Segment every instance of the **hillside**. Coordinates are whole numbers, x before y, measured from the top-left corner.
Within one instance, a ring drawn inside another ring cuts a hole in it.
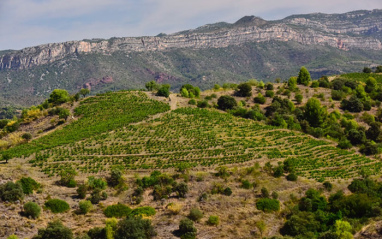
[[[79,238],[108,238],[121,238],[125,215],[143,215],[143,219],[149,219],[157,235],[149,238],[179,238],[182,233],[179,226],[184,218],[192,218],[191,238],[264,238],[338,238],[341,233],[351,238],[377,238],[381,236],[381,184],[380,179],[382,163],[380,159],[381,131],[371,141],[369,129],[380,125],[379,111],[380,73],[352,73],[297,85],[294,77],[284,83],[264,84],[253,80],[241,85],[229,84],[202,92],[195,99],[188,98],[194,87],[187,85],[187,98],[185,91],[170,94],[168,98],[157,96],[155,92],[131,91],[110,92],[80,99],[68,98],[64,104],[52,93],[49,99],[37,107],[32,107],[23,112],[19,129],[2,137],[15,145],[2,153],[10,158],[8,163],[0,164],[0,214],[4,220],[0,220],[0,237],[5,238],[14,233],[21,238],[31,238],[57,218]],[[361,112],[351,112],[343,108],[343,102],[354,96],[361,100],[365,106],[369,103],[370,109],[362,108]],[[61,212],[53,213],[48,203],[52,198],[67,201],[68,207]],[[37,203],[43,210],[35,220],[22,206],[28,202]],[[29,185],[29,194],[18,196],[18,190],[8,190],[17,179],[21,185]],[[231,109],[221,110],[221,97],[232,97],[237,105]],[[322,112],[316,117],[310,118],[307,110],[312,102],[319,104],[314,112]],[[377,151],[368,156],[359,153],[370,143]],[[10,121],[3,126],[2,134],[11,129],[15,122]],[[84,212],[83,200],[91,200],[92,208]],[[359,142],[352,143],[362,133],[367,136]],[[32,134],[27,141],[19,137],[26,133]],[[340,143],[347,140],[347,149],[340,149]],[[31,177],[42,185],[34,185],[27,177]],[[70,113],[66,118],[60,116],[66,109]],[[334,98],[335,94],[341,94],[342,99]],[[121,223],[113,222],[112,215]],[[322,122],[315,120],[322,117]]]
[[[94,93],[110,90],[143,88],[144,83],[154,79],[159,83],[169,83],[177,90],[183,83],[191,83],[205,89],[211,88],[215,83],[234,82],[242,82],[252,78],[267,81],[272,81],[277,78],[290,78],[302,64],[309,68],[314,78],[328,75],[352,72],[365,66],[379,65],[381,61],[381,35],[382,13],[380,9],[371,11],[359,11],[342,14],[320,14],[294,15],[278,21],[267,21],[253,16],[245,17],[232,24],[227,23],[209,24],[196,29],[167,35],[163,34],[153,37],[118,38],[76,41],[50,44],[27,48],[17,51],[5,51],[0,53],[0,101],[25,106],[40,103],[54,88],[64,88],[73,93],[84,87],[91,88]]]

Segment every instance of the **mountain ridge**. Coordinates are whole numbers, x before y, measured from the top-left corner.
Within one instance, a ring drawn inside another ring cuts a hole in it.
[[[195,29],[169,34],[161,34],[154,36],[83,40],[48,44],[16,50],[0,51],[0,102],[10,102],[24,106],[39,104],[54,88],[64,88],[73,94],[83,87],[91,88],[93,94],[110,90],[143,88],[146,81],[154,80],[159,83],[170,83],[174,90],[179,89],[182,84],[191,83],[203,89],[211,88],[215,84],[221,84],[225,82],[241,82],[252,78],[269,81],[279,78],[286,79],[296,74],[299,68],[304,65],[310,70],[314,79],[324,75],[339,74],[356,71],[366,66],[381,65],[382,61],[382,10],[373,10],[369,11],[358,11],[342,14],[314,14],[296,15],[274,21],[267,21],[255,16],[246,16],[231,24],[223,22],[205,25]]]

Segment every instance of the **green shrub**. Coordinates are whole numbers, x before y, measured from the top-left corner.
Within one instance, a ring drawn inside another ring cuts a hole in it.
[[[245,189],[249,189],[252,188],[253,185],[247,180],[243,180],[242,183],[241,187]]]
[[[194,221],[198,221],[203,217],[203,213],[198,209],[196,208],[192,208],[190,211],[189,215],[187,217],[190,219]]]
[[[46,229],[39,229],[38,231],[38,235],[35,236],[31,239],[52,239],[54,238],[59,239],[57,238],[64,239],[71,239],[73,238],[73,234],[71,230],[63,225],[61,221],[55,220],[57,221],[49,222],[48,225]]]
[[[187,218],[185,218],[181,220],[179,226],[179,232],[181,236],[181,239],[192,239],[196,238],[197,233],[197,229],[194,226],[194,225],[193,221]]]
[[[89,178],[88,176],[88,183],[87,181],[88,188],[92,190],[97,188],[102,190],[106,189],[107,185],[107,183],[104,179],[100,178],[95,178],[94,176],[90,176]]]
[[[208,101],[204,100],[202,101],[198,101],[197,103],[197,107],[202,108],[208,108],[209,106]]]
[[[49,209],[54,213],[61,213],[69,210],[70,208],[69,204],[65,201],[58,199],[51,199],[46,202],[45,203],[45,207]]]
[[[76,189],[79,198],[82,199],[84,199],[86,197],[87,191],[88,190],[87,185],[83,184],[79,186],[78,185],[77,191]]]
[[[226,187],[228,188],[225,188],[222,194],[227,195],[225,196],[229,196],[232,195],[232,191],[230,187]]]
[[[117,203],[119,204],[112,205],[107,207],[104,211],[105,216],[108,217],[112,217],[121,218],[130,215],[132,212],[132,210],[127,206],[123,204]]]
[[[75,187],[76,185],[76,181],[74,179],[77,174],[77,172],[73,169],[67,169],[60,172],[61,179],[60,180],[60,184],[63,186],[71,187]]]
[[[217,226],[219,223],[219,218],[220,217],[211,215],[208,220],[207,223],[209,225],[213,226]]]
[[[32,202],[28,202],[24,204],[24,215],[28,217],[30,216],[31,217],[35,219],[38,218],[41,212],[41,208],[40,207],[37,203]]]
[[[19,237],[15,235],[10,235],[10,236],[6,238],[8,239],[19,239]]]
[[[146,207],[142,207],[136,208],[131,211],[131,215],[135,215],[135,216],[139,215],[146,216],[152,216],[156,214],[156,210],[153,208],[148,206]]]
[[[157,234],[154,229],[155,228],[151,225],[151,221],[147,219],[142,219],[142,217],[130,216],[129,216],[124,219],[118,222],[117,229],[116,229],[114,238],[117,239],[148,239],[153,237]]]
[[[18,200],[22,200],[24,196],[23,190],[21,185],[17,183],[14,183],[10,181],[5,184],[0,186],[0,198],[4,201],[13,202]]]
[[[329,182],[327,181],[323,183],[324,188],[328,191],[331,191],[333,187],[333,185]]]
[[[295,173],[291,173],[287,175],[286,178],[288,181],[297,181],[298,177]]]
[[[23,193],[27,195],[33,193],[33,191],[38,189],[40,186],[40,184],[35,181],[35,180],[30,177],[26,178],[24,177],[17,181],[21,186],[23,191]]]
[[[120,184],[123,179],[122,178],[122,174],[121,170],[117,169],[112,169],[110,176],[108,179],[108,183],[111,187],[115,187]]]
[[[188,104],[192,105],[196,105],[197,103],[195,99],[192,99],[188,101]]]
[[[79,204],[79,210],[81,214],[87,214],[92,208],[92,203],[90,201],[86,200],[82,201],[80,201]]]
[[[278,211],[280,208],[280,202],[277,200],[276,199],[262,198],[257,201],[256,204],[257,209],[261,210],[265,212]]]

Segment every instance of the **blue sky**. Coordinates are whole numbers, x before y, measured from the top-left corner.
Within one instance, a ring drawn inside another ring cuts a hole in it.
[[[295,0],[196,0],[189,1],[175,0],[36,0],[0,0],[0,50],[11,49],[17,49],[47,43],[96,38],[104,38],[130,36],[141,36],[156,35],[162,32],[167,34],[198,27],[205,24],[223,21],[231,23],[246,15],[254,15],[269,20],[281,19],[290,15],[316,12],[331,13],[342,13],[355,10],[364,9],[382,9],[382,0],[323,0],[317,1]]]

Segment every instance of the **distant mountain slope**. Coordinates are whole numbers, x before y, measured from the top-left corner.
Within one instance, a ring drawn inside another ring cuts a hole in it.
[[[342,14],[312,14],[291,16],[279,21],[266,21],[260,18],[251,16],[244,17],[234,24],[224,23],[209,24],[198,28],[169,35],[163,34],[153,37],[119,38],[88,40],[49,44],[26,48],[19,51],[8,51],[0,52],[0,101],[4,100],[22,105],[37,104],[55,88],[64,88],[74,92],[83,87],[92,88],[93,93],[110,89],[143,88],[145,82],[154,79],[161,83],[169,83],[178,88],[187,81],[206,89],[214,84],[229,81],[242,81],[251,78],[256,78],[268,81],[280,77],[284,79],[296,74],[300,66],[304,65],[308,67],[314,77],[318,77],[324,74],[344,73],[358,70],[365,66],[372,66],[382,63],[382,9],[372,11],[359,11]]]

